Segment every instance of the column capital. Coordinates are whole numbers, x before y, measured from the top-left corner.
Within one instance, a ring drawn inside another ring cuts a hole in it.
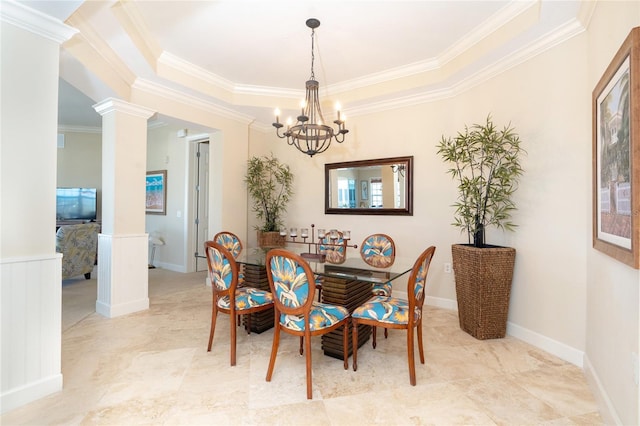
[[[108,98],[98,103],[93,105],[93,108],[102,116],[112,112],[121,112],[147,119],[151,117],[156,111],[118,99],[114,98]]]

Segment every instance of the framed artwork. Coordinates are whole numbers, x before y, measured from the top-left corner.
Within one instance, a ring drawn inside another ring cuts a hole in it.
[[[166,215],[166,202],[167,174],[167,170],[159,170],[157,171],[148,171],[146,174],[146,214],[151,214]]]
[[[640,205],[640,171],[638,170],[640,157],[640,55],[640,27],[633,29],[620,48],[592,93],[593,112],[592,125],[593,144],[593,247],[622,262],[636,269],[640,267],[639,249],[640,239],[639,221]]]
[[[361,200],[366,200],[369,198],[368,195],[368,182],[365,180],[361,180],[360,185],[361,183]]]

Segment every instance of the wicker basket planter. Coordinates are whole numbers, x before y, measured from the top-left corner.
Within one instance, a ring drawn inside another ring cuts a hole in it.
[[[463,244],[453,244],[452,248],[453,266],[455,276],[459,321],[461,329],[476,338],[482,340],[488,339],[503,338],[506,332],[510,295],[516,252],[514,248],[492,246],[481,248]]]
[[[285,245],[285,236],[281,236],[279,231],[271,232],[257,231],[257,239],[259,247],[263,248],[284,247]]]

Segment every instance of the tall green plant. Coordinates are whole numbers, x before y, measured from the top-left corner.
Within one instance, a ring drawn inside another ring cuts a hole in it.
[[[496,127],[489,114],[484,124],[475,124],[470,127],[466,126],[463,132],[459,132],[455,138],[443,136],[437,146],[439,155],[448,163],[453,163],[453,167],[447,171],[458,181],[458,199],[452,206],[456,208],[453,225],[467,231],[469,243],[473,240],[474,247],[483,247],[485,243],[484,229],[491,225],[512,231],[515,226],[511,221],[511,213],[517,208],[511,197],[518,186],[518,178],[523,172],[519,159],[520,155],[526,153],[520,145],[521,141],[510,124],[501,130]]]
[[[256,227],[260,230],[265,232],[278,231],[283,224],[281,215],[286,212],[287,205],[293,194],[293,176],[288,165],[281,163],[272,154],[269,156],[253,157],[248,160],[248,166],[245,180],[248,190],[253,202],[253,209],[257,218],[263,221],[262,227]]]

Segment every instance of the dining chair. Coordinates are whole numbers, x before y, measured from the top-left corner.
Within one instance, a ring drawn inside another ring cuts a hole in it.
[[[214,235],[213,241],[221,245],[227,249],[232,255],[236,260],[242,251],[243,246],[241,241],[237,235],[231,232],[227,231],[221,231]]]
[[[364,239],[360,249],[361,256],[364,262],[376,268],[386,268],[392,266],[395,260],[395,244],[392,238],[385,234],[377,233],[368,236]],[[392,286],[391,282],[386,282],[382,283],[375,283],[372,289],[373,295],[391,296],[392,290]]]
[[[347,309],[343,307],[314,301],[316,286],[314,275],[307,261],[299,255],[283,249],[272,249],[267,254],[265,262],[270,289],[274,296],[274,306],[275,316],[272,349],[266,379],[267,383],[271,381],[278,349],[281,331],[300,337],[300,354],[305,353],[306,359],[306,371],[307,399],[312,399],[312,374],[311,337],[328,333],[343,326],[343,352],[344,368],[348,370],[348,323],[349,313]],[[302,346],[304,341],[304,350]]]
[[[247,315],[247,332],[250,333],[251,326],[250,322],[251,318],[249,314],[273,308],[273,297],[270,292],[250,287],[238,287],[238,266],[231,252],[221,245],[213,241],[204,242],[212,291],[212,310],[210,334],[207,351],[211,351],[218,312],[229,314],[231,326],[230,335],[231,342],[230,357],[230,366],[236,365],[236,319],[243,315]]]
[[[220,244],[228,250],[233,256],[237,260],[242,251],[243,246],[241,241],[237,235],[229,231],[221,231],[214,235],[213,241]],[[243,288],[244,284],[244,265],[240,264],[238,266],[238,286]],[[240,326],[241,325],[240,316],[238,316],[237,321],[237,325]]]
[[[361,256],[364,262],[372,266],[379,268],[386,268],[392,266],[395,260],[395,244],[392,238],[385,234],[377,233],[368,236],[363,241],[360,251]],[[375,282],[372,288],[372,292],[374,295],[391,297],[392,293],[392,283],[389,281],[376,284]],[[388,329],[384,328],[384,335],[386,339],[388,336]],[[372,331],[375,336],[376,330],[374,326]]]
[[[334,264],[342,264],[346,259],[346,251],[347,241],[343,238],[343,233],[334,229],[327,232],[324,237],[320,241],[319,250],[321,254],[325,254],[327,262]]]
[[[357,372],[357,343],[358,325],[362,324],[393,329],[407,329],[407,350],[410,381],[411,385],[416,386],[414,350],[414,329],[417,337],[420,362],[424,364],[424,357],[422,331],[423,309],[426,279],[430,264],[435,252],[435,246],[430,246],[417,259],[412,269],[408,280],[407,291],[407,300],[392,297],[380,296],[375,296],[354,310],[352,314],[353,362],[353,370]],[[376,336],[374,332],[372,346],[376,348]]]

